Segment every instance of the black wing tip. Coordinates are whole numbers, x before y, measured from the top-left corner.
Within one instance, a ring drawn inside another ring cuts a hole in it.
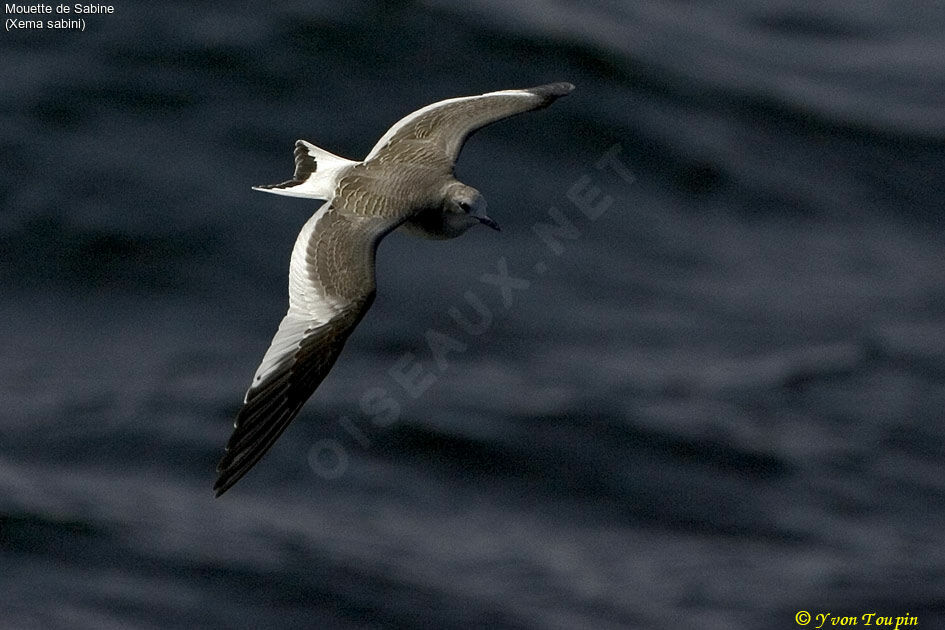
[[[222,478],[216,480],[213,486],[214,497],[219,498],[229,489],[230,485],[223,483]]]
[[[575,86],[568,82],[556,82],[527,89],[526,91],[541,97],[548,98],[557,98],[565,96],[574,90]]]
[[[222,461],[221,462],[217,469],[218,476],[213,485],[213,491],[216,499],[222,495],[242,477],[240,475],[235,478],[227,474],[227,470]]]
[[[246,467],[234,466],[230,462],[226,467],[218,468],[218,475],[213,485],[213,490],[215,498],[219,498],[243,478],[252,466]]]

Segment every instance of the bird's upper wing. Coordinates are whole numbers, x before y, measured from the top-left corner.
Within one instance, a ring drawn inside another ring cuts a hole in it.
[[[329,202],[322,206],[304,226],[293,249],[289,281],[290,306],[262,361],[246,394],[225,453],[218,466],[218,477],[214,485],[217,496],[229,489],[266,453],[328,373],[341,351],[349,335],[372,303],[374,296],[374,257],[377,244],[381,237],[397,226],[395,221],[381,221],[351,215],[338,209]]]
[[[558,98],[571,92],[575,86],[569,83],[554,83],[531,88],[499,91],[475,96],[447,99],[424,107],[400,120],[384,134],[364,160],[376,159],[394,161],[443,161],[451,166],[456,160],[467,137],[481,127],[516,114],[548,106]]]

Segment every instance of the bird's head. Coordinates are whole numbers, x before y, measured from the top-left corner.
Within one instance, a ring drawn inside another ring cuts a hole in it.
[[[457,235],[461,234],[474,225],[482,224],[499,231],[499,225],[485,214],[486,204],[485,199],[478,190],[459,182],[452,182],[446,189],[445,201],[443,211],[445,228]]]

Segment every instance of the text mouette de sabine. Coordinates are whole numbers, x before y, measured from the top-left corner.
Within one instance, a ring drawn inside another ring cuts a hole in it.
[[[30,30],[75,30],[84,31],[86,27],[85,16],[115,14],[114,5],[94,4],[47,4],[43,3],[29,4],[5,3],[5,31]]]

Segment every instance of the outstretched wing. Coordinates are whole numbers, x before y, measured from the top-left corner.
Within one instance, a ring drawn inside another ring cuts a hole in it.
[[[403,118],[387,131],[364,160],[376,159],[393,161],[426,162],[440,161],[451,166],[456,160],[467,137],[481,127],[516,114],[548,106],[558,98],[571,92],[574,88],[573,84],[561,82],[525,89],[497,91],[476,96],[453,98],[431,104]]]
[[[341,352],[345,342],[374,299],[374,257],[377,241],[395,226],[353,216],[338,211],[330,202],[323,205],[304,226],[295,245],[290,266],[289,308],[262,361],[246,394],[225,453],[217,468],[218,474],[214,489],[218,497],[239,480],[273,445],[328,373]]]

